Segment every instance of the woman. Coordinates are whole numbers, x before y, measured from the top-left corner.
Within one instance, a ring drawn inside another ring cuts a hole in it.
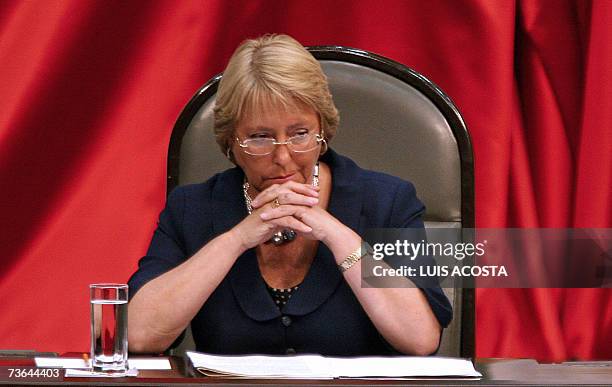
[[[411,184],[394,177],[361,169],[350,160],[328,149],[328,142],[334,137],[339,118],[319,63],[296,40],[284,35],[271,35],[243,42],[231,58],[218,88],[215,110],[215,134],[222,151],[237,167],[216,175],[204,183],[176,188],[170,195],[149,249],[129,283],[132,295],[129,305],[129,345],[132,352],[162,352],[172,345],[190,323],[198,351],[231,354],[258,353],[316,353],[342,356],[404,354],[426,355],[436,352],[442,329],[452,318],[451,306],[440,288],[362,288],[359,260],[362,256],[360,231],[378,227],[423,227],[421,216],[424,210]]]

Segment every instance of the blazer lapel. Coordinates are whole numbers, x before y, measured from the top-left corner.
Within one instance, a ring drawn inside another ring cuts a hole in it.
[[[227,276],[230,282],[232,290],[242,310],[252,319],[258,321],[266,321],[280,316],[280,312],[269,295],[259,269],[254,249],[249,249],[237,259]],[[213,225],[214,235],[219,235],[230,230],[245,218],[248,214],[245,203],[242,188],[245,174],[238,168],[234,168],[225,173],[220,174],[216,185],[213,191]]]
[[[212,210],[213,216],[212,220],[213,230],[213,235],[219,235],[228,231],[245,218],[248,214],[245,204],[242,189],[244,174],[240,169],[236,167],[218,175],[216,183],[212,193]]]
[[[362,235],[364,224],[361,214],[362,204],[362,188],[358,184],[359,167],[352,161],[337,154],[330,148],[321,160],[329,165],[332,172],[332,189],[328,212],[354,231]],[[242,310],[252,319],[258,321],[267,321],[282,315],[269,295],[259,269],[254,248],[250,249],[237,259],[228,276],[234,294]],[[293,295],[283,309],[283,314],[298,315],[305,315],[315,310],[325,302],[334,292],[343,279],[331,252],[324,244],[320,243],[314,261],[298,291]],[[213,192],[213,229],[216,235],[226,232],[248,216],[242,191],[244,175],[239,168],[235,168],[218,176],[219,180]]]
[[[365,224],[362,220],[361,212],[362,206],[362,190],[358,183],[358,177],[359,167],[352,161],[337,154],[330,148],[321,160],[329,165],[332,172],[332,189],[330,201],[328,207],[328,212],[345,225],[361,235]],[[323,304],[334,292],[343,279],[342,275],[330,250],[324,244],[320,243],[315,258],[309,271],[301,286],[284,307],[283,313],[293,315],[305,315],[315,310]]]
[[[230,271],[228,275],[234,295],[240,306],[247,316],[256,321],[269,321],[282,315],[269,294],[259,269],[254,248],[249,250],[240,256]]]

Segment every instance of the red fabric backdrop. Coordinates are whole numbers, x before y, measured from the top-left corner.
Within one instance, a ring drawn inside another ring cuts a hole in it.
[[[88,283],[103,281],[126,282],[147,245],[165,197],[165,162],[171,128],[181,109],[196,89],[221,68],[242,39],[269,32],[289,33],[306,45],[336,44],[362,48],[395,59],[427,75],[453,97],[468,123],[475,150],[477,222],[478,227],[611,227],[612,141],[612,39],[612,1],[589,1],[348,1],[151,1],[105,2],[61,1],[0,1],[0,174],[2,214],[0,218],[0,348],[30,348],[60,351],[88,350]],[[478,291],[477,352],[479,356],[522,356],[547,360],[612,358],[612,295],[611,291],[558,289],[519,290],[485,289]]]

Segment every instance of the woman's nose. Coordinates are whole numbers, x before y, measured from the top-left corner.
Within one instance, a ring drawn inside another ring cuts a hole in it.
[[[274,150],[273,153],[273,161],[278,164],[283,164],[291,160],[292,156],[291,153],[292,153],[287,144],[284,144],[280,145],[276,145]]]

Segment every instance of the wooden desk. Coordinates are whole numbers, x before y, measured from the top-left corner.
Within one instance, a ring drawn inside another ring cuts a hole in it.
[[[539,364],[533,360],[481,359],[475,363],[476,369],[484,375],[482,380],[465,379],[428,379],[406,380],[358,380],[346,379],[324,380],[270,380],[248,379],[221,379],[202,377],[190,377],[186,374],[183,359],[176,357],[170,357],[173,370],[141,370],[138,377],[114,378],[61,378],[53,380],[49,379],[8,379],[4,376],[0,378],[0,384],[11,385],[75,385],[108,386],[217,386],[223,385],[242,386],[296,385],[307,386],[361,386],[366,385],[387,386],[410,385],[448,385],[452,386],[513,385],[547,384],[552,385],[570,384],[587,385],[612,385],[612,362],[588,362],[553,364]],[[4,359],[0,362],[0,367],[6,368],[11,364],[17,367],[34,366],[33,359]]]

